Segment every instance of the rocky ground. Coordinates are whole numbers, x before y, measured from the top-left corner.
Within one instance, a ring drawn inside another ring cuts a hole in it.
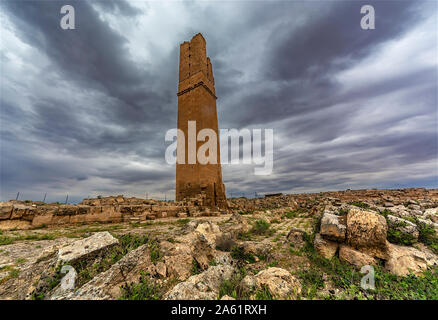
[[[262,199],[230,199],[228,212],[213,216],[166,217],[162,219],[113,223],[102,223],[41,226],[32,228],[4,230],[0,234],[0,299],[438,299],[438,190],[406,189],[402,190],[366,190],[304,195],[284,195]],[[371,265],[375,273],[375,290],[361,288],[362,266]]]

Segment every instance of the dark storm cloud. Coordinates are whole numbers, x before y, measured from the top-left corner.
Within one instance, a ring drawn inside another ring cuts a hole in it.
[[[178,44],[201,31],[207,40],[207,51],[212,60],[218,98],[219,126],[225,128],[257,127],[273,128],[277,139],[274,151],[274,173],[270,177],[254,176],[251,167],[236,168],[224,166],[223,175],[228,193],[235,192],[315,191],[351,187],[382,187],[408,183],[436,185],[437,168],[431,165],[438,152],[436,129],[437,122],[436,65],[422,64],[415,60],[389,71],[381,78],[365,81],[366,71],[360,71],[361,78],[355,83],[348,83],[339,76],[375,56],[384,44],[399,41],[436,11],[436,3],[407,1],[337,1],[209,2],[174,2],[170,5],[120,0],[89,1],[2,1],[0,7],[12,25],[12,33],[37,53],[33,65],[21,45],[0,52],[2,66],[30,65],[29,72],[16,67],[17,74],[2,74],[1,121],[1,200],[13,197],[18,190],[40,196],[43,189],[64,195],[67,190],[75,201],[90,194],[118,194],[126,191],[170,193],[174,187],[175,167],[164,163],[164,132],[176,125],[177,100]],[[360,30],[360,6],[373,3],[376,11],[376,31]],[[76,13],[76,29],[70,32],[60,29],[60,9],[63,4],[73,5]],[[143,36],[141,26],[152,22],[153,33]]]
[[[226,119],[241,125],[248,123],[258,124],[276,120],[288,114],[293,115],[310,112],[331,106],[340,100],[346,101],[336,95],[338,84],[333,78],[336,73],[353,65],[359,60],[365,57],[382,42],[398,37],[407,29],[423,18],[417,10],[417,3],[411,2],[384,1],[373,3],[376,13],[376,31],[366,32],[360,28],[359,22],[361,18],[360,9],[362,5],[370,3],[359,1],[346,2],[342,1],[335,1],[332,6],[323,7],[320,12],[309,18],[308,23],[293,29],[289,27],[293,19],[280,24],[271,32],[263,71],[263,80],[275,82],[275,89],[266,88],[251,93],[235,104],[251,107],[251,113],[243,112],[237,116],[233,114],[234,120]],[[379,87],[379,91],[386,91],[388,86],[394,86],[392,82]],[[419,81],[412,77],[404,81]]]

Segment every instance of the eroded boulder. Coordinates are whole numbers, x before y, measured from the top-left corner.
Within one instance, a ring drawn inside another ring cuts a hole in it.
[[[210,266],[207,271],[192,276],[185,281],[178,284],[171,290],[165,294],[165,300],[214,300],[218,298],[219,288],[222,283],[232,277],[235,271],[233,267],[229,265]]]
[[[98,232],[84,239],[78,240],[66,246],[59,249],[58,254],[58,263],[63,264],[68,263],[72,263],[76,261],[84,258],[87,256],[95,254],[102,250],[118,244],[119,241],[110,234],[110,233],[106,231],[104,232]]]
[[[373,257],[361,252],[354,249],[346,245],[340,245],[339,255],[339,259],[348,263],[360,269],[361,268],[366,265],[376,265],[376,261]]]
[[[260,271],[255,277],[256,282],[259,289],[266,288],[274,298],[279,299],[293,299],[297,297],[301,292],[301,285],[299,281],[286,270],[281,268],[274,267],[270,267],[270,268]]]
[[[326,212],[324,212],[321,222],[321,226],[320,233],[325,239],[341,242],[345,241],[346,232],[345,217],[336,215]]]
[[[405,276],[411,272],[417,275],[427,270],[428,267],[438,264],[438,257],[435,255],[430,253],[426,253],[412,247],[402,246],[392,244],[388,243],[388,259],[385,264],[385,268],[386,270],[399,276]]]
[[[356,249],[371,256],[372,256],[384,259],[386,256],[386,249],[387,226],[386,219],[381,215],[374,212],[358,209],[351,209],[347,215],[347,228],[346,239],[347,244]]]
[[[322,238],[320,234],[316,234],[315,237],[314,241],[314,245],[315,249],[319,254],[328,259],[331,259],[336,253],[339,246],[338,242],[327,240],[323,238]]]

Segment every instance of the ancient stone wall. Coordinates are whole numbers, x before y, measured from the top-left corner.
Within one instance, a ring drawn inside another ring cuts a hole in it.
[[[32,202],[16,201],[0,202],[0,230],[21,229],[37,228],[43,226],[48,226],[74,224],[86,224],[98,222],[103,223],[138,222],[160,218],[175,217],[184,218],[189,217],[218,215],[220,212],[210,210],[205,204],[205,200],[201,197],[194,198],[183,201],[173,202],[159,201],[134,198],[126,198],[122,196],[111,197],[87,199],[76,205],[68,204],[46,204],[39,202]]]

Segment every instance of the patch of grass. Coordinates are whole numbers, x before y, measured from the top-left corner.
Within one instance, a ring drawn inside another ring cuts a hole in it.
[[[239,211],[238,214],[243,215],[249,215],[253,214],[254,211],[250,210],[251,211]]]
[[[315,297],[318,290],[324,288],[325,284],[323,278],[322,279],[322,274],[319,270],[312,268],[307,269],[309,270],[300,270],[296,273],[302,280],[302,289],[303,295],[311,299]]]
[[[274,267],[278,266],[278,261],[273,261],[267,265],[267,268]]]
[[[290,211],[286,213],[285,216],[289,219],[296,218],[298,215],[299,214],[295,211]]]
[[[369,204],[359,201],[355,202],[351,202],[350,204],[352,205],[360,208],[367,209],[369,208]]]
[[[16,260],[16,264],[19,265],[24,263],[28,260],[24,258],[19,258]]]
[[[385,217],[386,219],[388,215],[392,215],[392,213],[387,209],[382,210],[384,211],[378,212]]]
[[[56,237],[55,236],[54,234],[29,234],[25,235],[20,235],[10,236],[0,235],[0,245],[6,245],[11,244],[18,241],[29,240],[35,241],[48,240],[52,240]]]
[[[286,215],[286,218],[290,219],[298,217],[302,214],[306,213],[307,212],[306,210],[302,208],[299,208],[294,210],[286,212],[285,217]]]
[[[218,299],[220,299],[224,296],[227,295],[236,299],[249,299],[249,293],[243,291],[239,285],[242,279],[246,276],[247,272],[245,268],[240,268],[238,272],[237,272],[229,279],[224,280],[221,284],[220,283],[219,290]]]
[[[118,300],[160,300],[164,293],[163,287],[157,282],[151,279],[146,273],[142,272],[138,283],[133,283],[127,284],[121,287],[122,293]]]
[[[387,237],[388,241],[392,243],[397,244],[408,246],[413,244],[415,242],[415,238],[411,235],[409,234],[396,229],[396,227],[389,227],[387,233]]]
[[[154,263],[160,261],[163,256],[163,254],[160,250],[159,243],[156,241],[152,241],[149,243],[150,257],[152,262]]]
[[[11,266],[7,266],[2,269],[4,270],[9,270],[9,274],[5,277],[1,279],[0,280],[0,285],[6,282],[11,279],[16,278],[19,276],[19,270],[14,268]]]
[[[349,213],[349,209],[345,208],[342,208],[338,209],[338,215],[343,216],[347,215]]]
[[[261,287],[263,288],[257,290],[255,294],[255,300],[274,300],[274,299],[269,290],[266,286]]]
[[[196,260],[197,259],[192,259],[192,261],[191,274],[194,275],[198,274],[202,272],[202,269],[200,265]]]
[[[426,245],[436,254],[438,254],[438,237],[437,233],[434,228],[434,227],[421,222],[417,222],[417,228],[419,232],[419,235],[418,240]]]
[[[0,235],[0,245],[6,245],[10,244],[14,242],[14,238],[6,236]]]
[[[175,222],[181,225],[185,225],[190,222],[190,219],[188,218],[182,218],[184,219],[179,219]]]
[[[247,232],[243,233],[240,233],[237,237],[239,240],[250,241],[252,240],[252,237],[251,232]]]

